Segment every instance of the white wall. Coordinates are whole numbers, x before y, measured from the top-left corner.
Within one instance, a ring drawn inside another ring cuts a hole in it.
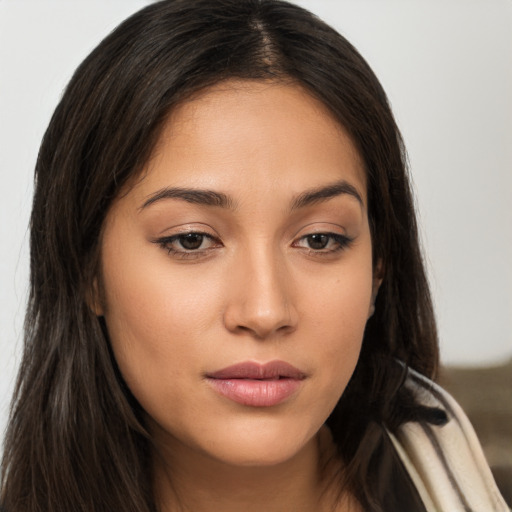
[[[497,362],[512,356],[512,124],[512,2],[508,0],[302,0],[296,2],[312,10],[347,36],[368,60],[388,92],[409,151],[440,331],[443,362],[478,365]],[[40,140],[61,92],[75,67],[107,32],[129,14],[147,3],[141,0],[0,0],[0,319],[0,434],[4,427],[8,403],[19,359],[28,270],[27,226],[31,201],[32,173]]]

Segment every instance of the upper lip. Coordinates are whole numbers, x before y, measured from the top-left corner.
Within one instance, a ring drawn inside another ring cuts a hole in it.
[[[235,364],[211,373],[207,373],[207,377],[217,379],[250,379],[257,380],[270,379],[287,378],[300,380],[306,377],[304,373],[292,365],[283,361],[275,360],[263,364],[251,361]]]

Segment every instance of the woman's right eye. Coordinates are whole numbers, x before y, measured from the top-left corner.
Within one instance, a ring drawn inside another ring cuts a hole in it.
[[[188,233],[184,235],[179,235],[176,241],[183,249],[192,251],[200,249],[205,239],[205,235],[198,233]]]
[[[157,244],[167,251],[169,255],[175,256],[183,259],[199,257],[211,249],[222,246],[222,243],[216,238],[209,234],[202,232],[187,232],[153,240]]]

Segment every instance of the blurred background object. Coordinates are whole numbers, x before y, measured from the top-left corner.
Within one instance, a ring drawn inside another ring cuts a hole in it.
[[[445,367],[441,369],[439,383],[452,394],[462,407],[468,416],[478,436],[481,443],[497,484],[508,506],[512,508],[512,358],[506,364],[486,367]]]

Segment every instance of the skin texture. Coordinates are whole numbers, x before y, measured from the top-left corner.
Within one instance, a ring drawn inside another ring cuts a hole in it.
[[[102,276],[95,311],[105,317],[115,356],[125,380],[147,414],[148,426],[155,439],[155,488],[162,510],[295,510],[324,510],[323,485],[319,466],[325,454],[319,431],[346,387],[358,360],[364,329],[380,281],[373,273],[371,241],[367,215],[365,174],[358,153],[346,133],[322,104],[296,85],[276,82],[232,81],[208,89],[172,111],[152,157],[141,176],[114,202],[105,223],[102,241]],[[237,403],[219,394],[210,384],[207,374],[246,360],[261,363],[275,360],[287,361],[306,375],[296,392],[276,406],[254,407]],[[211,190],[228,196],[227,206],[207,205],[176,197],[155,199],[155,194],[169,188]],[[296,205],[298,196],[341,182],[360,196],[342,192],[304,206]],[[205,233],[197,248],[186,251],[177,236],[192,232]],[[308,234],[336,234],[351,240],[327,235],[321,249]],[[349,502],[342,500],[338,510],[349,510]]]

